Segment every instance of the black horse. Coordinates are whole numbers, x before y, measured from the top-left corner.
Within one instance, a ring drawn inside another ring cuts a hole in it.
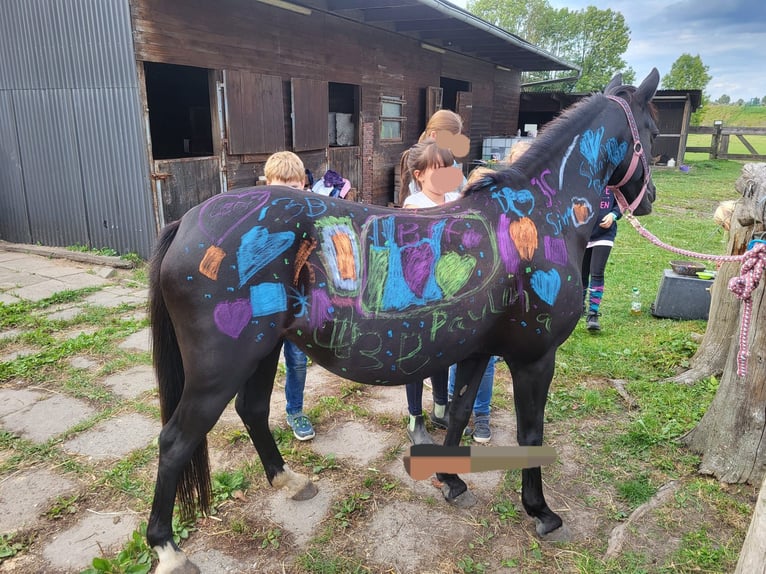
[[[158,474],[147,537],[160,556],[159,573],[198,572],[173,542],[171,520],[176,493],[183,515],[207,510],[210,491],[206,436],[232,398],[273,486],[286,488],[291,497],[305,500],[317,494],[313,482],[287,468],[268,427],[269,404],[283,338],[293,341],[320,365],[345,378],[373,385],[399,385],[428,376],[458,361],[456,390],[445,445],[457,445],[467,423],[482,374],[492,354],[504,357],[512,375],[519,445],[542,445],[544,412],[556,351],[574,329],[583,307],[580,268],[585,246],[593,227],[600,191],[609,184],[620,188],[636,216],[650,212],[655,193],[646,159],[657,131],[651,102],[660,77],[654,69],[638,88],[622,85],[618,74],[604,91],[580,101],[550,125],[517,163],[467,189],[463,198],[446,206],[420,210],[397,210],[327,198],[279,187],[259,187],[233,191],[208,199],[162,231],[151,266],[151,310],[154,364],[157,374],[164,427],[160,433]],[[537,520],[539,535],[550,533],[563,524],[544,499],[540,467],[523,470],[522,501],[526,512]],[[467,490],[458,475],[439,475],[446,500],[453,501]]]

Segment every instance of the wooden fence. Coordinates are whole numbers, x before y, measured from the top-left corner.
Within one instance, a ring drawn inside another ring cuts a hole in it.
[[[708,153],[711,159],[723,159],[746,160],[766,161],[766,155],[758,152],[746,138],[746,136],[766,136],[766,128],[742,127],[726,127],[721,124],[710,127],[706,126],[691,126],[687,129],[689,134],[711,134],[711,144],[707,147],[686,147],[686,153]],[[746,154],[740,153],[729,153],[729,144],[731,136],[736,136],[750,153]]]

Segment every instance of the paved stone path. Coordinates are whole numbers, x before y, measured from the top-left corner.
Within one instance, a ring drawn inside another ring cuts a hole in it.
[[[68,381],[31,385],[21,376],[0,381],[0,429],[8,437],[19,437],[27,448],[50,448],[57,463],[53,465],[42,455],[34,465],[9,465],[10,471],[0,474],[0,534],[11,536],[34,533],[33,541],[19,555],[0,564],[1,572],[78,572],[89,566],[94,556],[114,556],[147,515],[145,502],[126,505],[126,498],[100,501],[93,493],[93,485],[129,457],[153,444],[160,430],[154,376],[148,360],[149,336],[144,309],[146,286],[127,280],[127,271],[117,271],[109,266],[77,262],[6,250],[0,244],[0,303],[38,302],[59,292],[89,287],[98,289],[75,303],[64,303],[43,309],[42,316],[61,325],[57,340],[93,336],[99,325],[68,327],[66,323],[95,308],[126,309],[119,320],[143,325],[116,341],[115,353],[124,354],[124,366],[95,352],[83,352],[67,359]],[[353,534],[359,547],[368,549],[362,558],[373,571],[408,572],[441,571],[438,548],[451,548],[471,534],[470,513],[442,504],[440,492],[428,481],[415,482],[405,473],[400,455],[407,442],[400,422],[407,411],[403,388],[371,388],[365,391],[365,408],[375,421],[394,421],[388,425],[349,415],[328,425],[318,425],[316,439],[300,446],[357,471],[384,473],[412,493],[380,508]],[[265,517],[284,531],[297,555],[324,529],[336,503],[349,495],[342,482],[319,476],[319,495],[307,502],[288,501],[283,494],[258,484],[258,493],[239,503],[242,516]],[[185,543],[184,548],[206,573],[290,571],[290,566],[273,564],[255,541],[249,555],[229,555],[200,530]],[[213,471],[237,468],[256,455],[248,441],[210,440]],[[309,368],[306,401],[309,408],[339,388],[344,382],[316,365]],[[9,361],[39,352],[40,348],[24,339],[24,328],[10,328],[0,334],[0,360]],[[499,471],[465,476],[480,503],[490,504],[503,476]],[[513,444],[514,422],[508,413],[499,412],[493,418],[494,444]],[[230,406],[210,436],[230,437],[243,430],[240,421]],[[114,407],[104,412],[87,393],[77,391],[78,378],[95,378],[97,392],[109,397]],[[50,510],[62,501],[87,492],[87,507],[77,506],[73,515],[58,521]],[[271,427],[285,427],[283,386],[278,382],[272,400]],[[14,455],[13,446],[0,450],[0,469]],[[146,480],[153,482],[156,459],[146,465]],[[435,531],[429,526],[440,522],[460,525]]]

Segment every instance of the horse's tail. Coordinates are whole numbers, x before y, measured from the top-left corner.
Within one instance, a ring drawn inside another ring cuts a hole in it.
[[[160,284],[160,273],[163,260],[177,233],[180,221],[176,221],[166,226],[160,234],[151,263],[149,280],[150,284],[150,315],[151,319],[153,363],[157,378],[162,420],[163,426],[169,421],[178,406],[184,387],[185,378],[182,358],[173,323],[167,308]],[[177,488],[178,505],[183,520],[194,518],[197,509],[204,513],[209,512],[211,487],[207,442],[204,436],[180,476]]]

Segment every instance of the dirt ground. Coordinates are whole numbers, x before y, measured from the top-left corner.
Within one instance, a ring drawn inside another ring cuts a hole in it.
[[[715,572],[732,570],[757,493],[752,486],[729,486],[722,498],[716,482],[686,471],[688,464],[656,469],[627,451],[610,451],[609,441],[635,408],[625,401],[608,414],[578,414],[574,404],[569,415],[549,414],[545,443],[557,449],[558,461],[542,470],[548,505],[563,517],[565,527],[548,540],[540,540],[520,503],[520,471],[465,474],[475,504],[467,508],[446,504],[435,480],[413,481],[406,473],[401,459],[409,447],[404,428],[406,404],[403,388],[365,387],[340,379],[317,366],[309,367],[305,404],[317,431],[316,439],[301,444],[285,429],[283,379],[278,380],[272,399],[271,426],[289,466],[315,480],[320,493],[308,502],[294,502],[270,487],[239,419],[230,406],[209,436],[214,476],[244,475],[246,487],[226,491],[212,516],[198,519],[180,545],[203,572],[323,573],[620,572]],[[24,376],[11,376],[0,385],[0,515],[0,573],[81,572],[95,556],[114,558],[141,522],[147,521],[156,466],[156,434],[159,430],[158,401],[152,385],[143,302],[131,305],[114,307],[110,314],[90,325],[63,323],[53,340],[91,336],[112,323],[127,325],[104,350],[80,351],[46,371],[46,381],[32,384]],[[491,445],[515,445],[515,424],[509,374],[504,366],[497,367]],[[638,472],[657,490],[644,506],[632,502],[616,486]],[[2,361],[39,351],[37,343],[10,329],[3,333]],[[45,419],[48,432],[36,437],[20,420],[36,412]],[[613,382],[595,379],[584,384],[590,389],[607,392]],[[66,316],[77,317],[73,308],[58,306],[45,311]],[[105,297],[91,304],[109,306]],[[554,380],[554,391],[566,382]],[[438,441],[444,431],[432,431]]]

